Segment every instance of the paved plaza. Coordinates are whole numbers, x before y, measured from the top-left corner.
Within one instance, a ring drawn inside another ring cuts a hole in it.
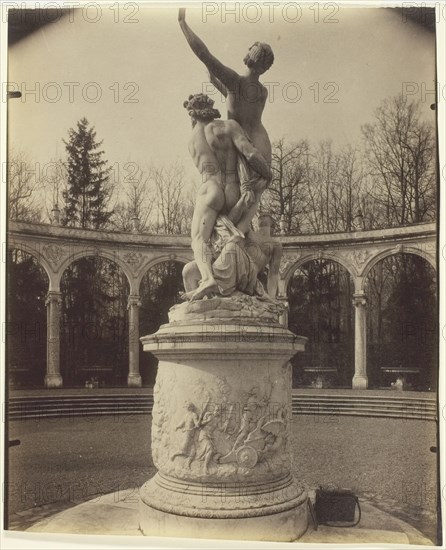
[[[37,521],[81,502],[115,492],[117,503],[126,489],[140,486],[155,473],[150,451],[151,415],[117,415],[14,421],[9,423],[9,439],[20,439],[20,446],[12,447],[9,454],[9,476],[10,498],[9,507],[10,529],[26,529]],[[309,488],[331,485],[352,488],[362,500],[407,522],[421,531],[423,535],[434,541],[436,536],[436,455],[429,449],[436,444],[436,423],[418,420],[305,415],[292,417],[291,436],[294,475],[305,482]]]

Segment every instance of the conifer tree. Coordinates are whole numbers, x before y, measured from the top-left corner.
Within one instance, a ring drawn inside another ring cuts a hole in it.
[[[126,312],[119,297],[128,294],[125,278],[114,263],[99,257],[85,257],[75,262],[66,269],[61,284],[63,295],[62,317],[63,323],[61,353],[61,370],[66,385],[82,384],[83,379],[91,375],[88,369],[95,367],[111,369],[113,373],[109,377],[123,378],[123,373],[126,366],[125,351],[125,343],[126,332],[121,328],[126,318]],[[77,122],[77,128],[69,130],[68,140],[64,141],[67,153],[66,168],[67,175],[66,188],[63,194],[64,202],[63,225],[87,229],[105,229],[113,213],[108,207],[112,189],[110,179],[110,169],[101,149],[102,141],[97,141],[94,127],[89,125],[86,117]],[[117,337],[115,327],[119,328]]]
[[[84,116],[77,124],[77,130],[70,128],[68,141],[64,141],[67,153],[67,187],[63,194],[65,202],[63,224],[75,227],[98,229],[104,228],[113,213],[107,209],[111,191],[110,184],[110,168],[107,161],[103,159],[104,151],[100,150],[103,141],[96,141],[96,133],[94,127],[89,127],[89,123]]]

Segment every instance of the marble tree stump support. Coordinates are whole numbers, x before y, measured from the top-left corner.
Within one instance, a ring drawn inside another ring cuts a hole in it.
[[[307,494],[292,475],[288,441],[291,418],[291,367],[289,360],[296,352],[303,351],[306,339],[295,335],[278,323],[283,305],[274,300],[260,299],[237,292],[229,297],[216,297],[174,306],[169,313],[169,323],[161,327],[157,333],[142,337],[144,351],[153,353],[159,360],[154,396],[152,428],[152,457],[158,473],[140,489],[140,528],[144,535],[279,541],[297,540],[307,529]]]

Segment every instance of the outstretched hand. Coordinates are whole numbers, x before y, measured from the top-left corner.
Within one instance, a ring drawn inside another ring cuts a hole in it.
[[[178,21],[181,22],[185,21],[186,8],[180,8],[178,14]]]

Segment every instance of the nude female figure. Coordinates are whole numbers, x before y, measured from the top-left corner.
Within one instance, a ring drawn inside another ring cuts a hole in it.
[[[242,75],[224,65],[212,55],[201,39],[190,29],[185,20],[185,9],[180,9],[178,17],[179,23],[189,45],[198,58],[204,63],[208,70],[212,82],[228,100],[228,119],[234,119],[240,124],[268,164],[271,162],[271,144],[267,133],[261,121],[262,115],[268,94],[267,88],[259,82],[259,76],[268,70],[274,61],[274,56],[271,48],[268,44],[256,42],[249,50],[244,59],[247,69],[246,73]]]

